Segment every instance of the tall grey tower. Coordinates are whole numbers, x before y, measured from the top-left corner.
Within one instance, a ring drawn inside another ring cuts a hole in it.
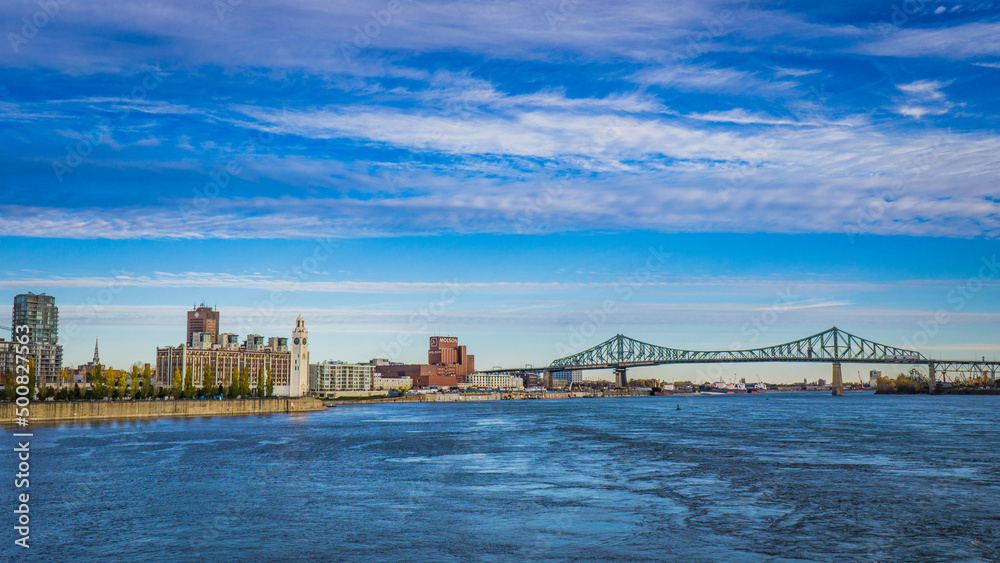
[[[12,316],[12,326],[14,330],[23,325],[29,327],[29,354],[35,361],[38,384],[56,385],[62,369],[62,348],[58,343],[58,309],[55,304],[54,296],[30,293],[15,295]]]

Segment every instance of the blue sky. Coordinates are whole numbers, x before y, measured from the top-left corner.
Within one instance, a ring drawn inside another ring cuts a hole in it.
[[[580,344],[586,348],[620,332],[649,342],[683,348],[727,349],[735,344],[767,345],[818,332],[832,325],[891,344],[919,338],[929,354],[961,358],[997,354],[1000,316],[993,265],[998,231],[1000,4],[946,2],[821,4],[806,2],[542,2],[261,2],[54,2],[5,2],[0,13],[0,288],[9,297],[26,290],[57,295],[67,364],[86,361],[98,336],[106,360],[118,365],[152,360],[155,347],[182,340],[185,308],[202,300],[221,308],[223,331],[288,334],[300,310],[310,326],[313,359],[423,361],[431,333],[456,334],[476,354],[479,366],[543,364]],[[824,376],[827,367],[751,366],[732,371],[781,379]],[[687,379],[686,367],[645,372]],[[949,316],[939,329],[925,328],[940,310]],[[615,312],[596,314],[609,299]]]

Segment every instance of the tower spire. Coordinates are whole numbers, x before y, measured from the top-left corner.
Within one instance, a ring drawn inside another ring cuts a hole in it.
[[[98,340],[95,336],[95,347],[93,361],[93,365],[96,365],[100,363],[99,358],[98,344]]]

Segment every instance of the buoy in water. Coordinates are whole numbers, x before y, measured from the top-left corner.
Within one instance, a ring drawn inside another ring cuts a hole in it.
[[[676,410],[681,410],[680,405],[679,407],[679,403],[676,407]]]

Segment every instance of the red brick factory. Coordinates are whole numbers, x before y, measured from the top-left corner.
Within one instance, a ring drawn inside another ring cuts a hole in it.
[[[458,346],[458,337],[432,336],[429,340],[428,364],[393,364],[376,366],[376,370],[383,378],[394,377],[412,377],[413,387],[453,387],[466,381],[466,375],[474,373],[474,356],[467,353],[466,346]]]

